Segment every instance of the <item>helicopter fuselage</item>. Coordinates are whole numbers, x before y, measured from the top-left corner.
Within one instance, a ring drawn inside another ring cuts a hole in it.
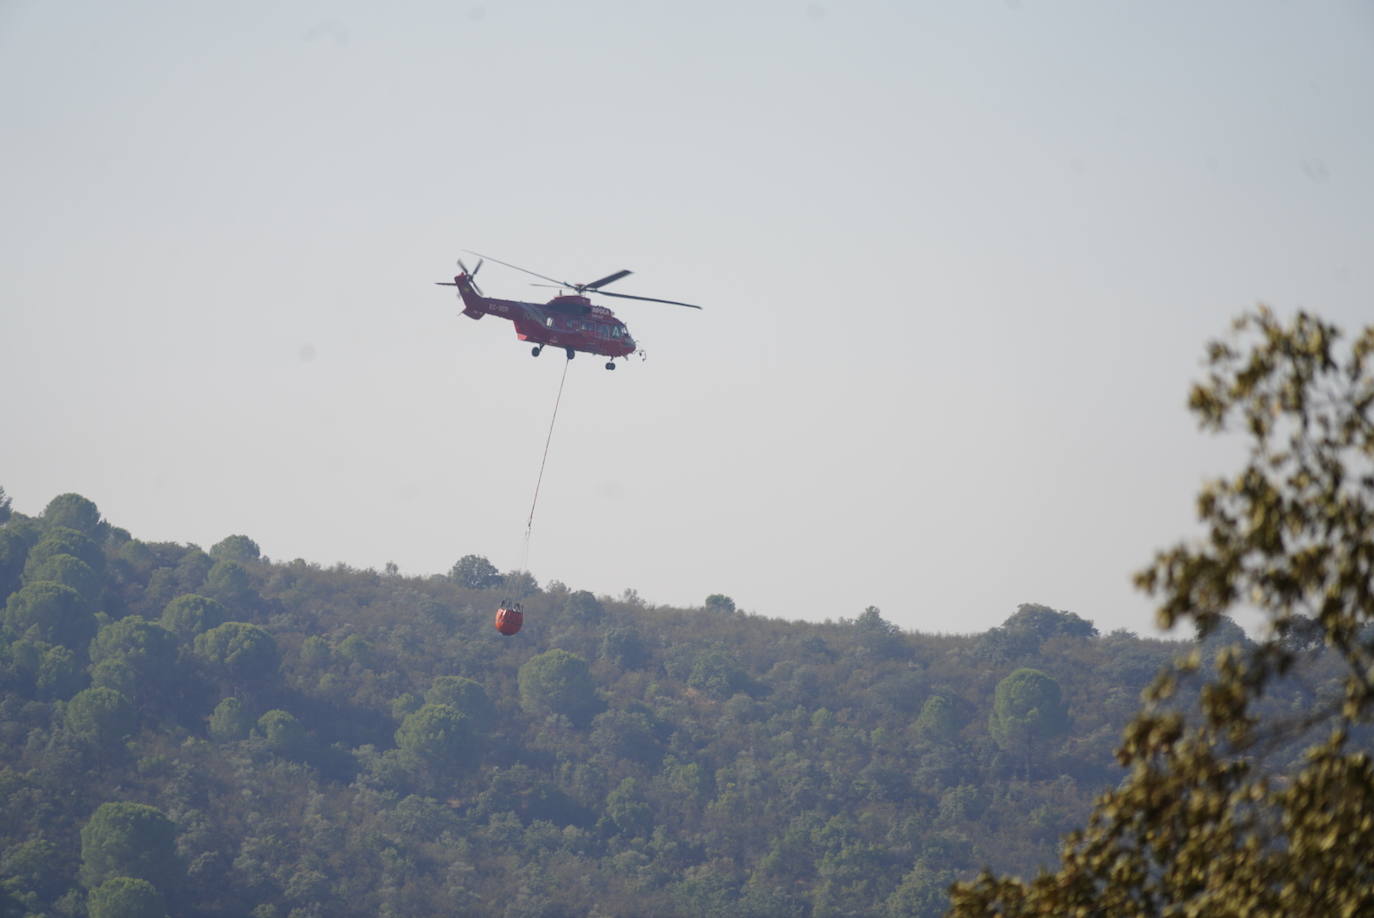
[[[542,304],[485,297],[474,289],[470,275],[463,273],[454,277],[454,284],[464,305],[463,314],[477,320],[488,314],[507,319],[514,323],[517,339],[532,343],[538,348],[548,344],[571,352],[579,351],[615,358],[628,355],[636,351],[636,344],[622,321],[608,308],[591,303],[587,297],[577,294],[560,295]]]

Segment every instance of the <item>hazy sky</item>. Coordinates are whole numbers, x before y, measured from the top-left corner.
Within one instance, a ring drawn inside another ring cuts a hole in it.
[[[251,535],[269,556],[434,574],[473,552],[508,570],[523,564],[525,523],[564,358],[553,349],[533,360],[506,321],[460,317],[449,280],[465,247],[576,282],[631,268],[616,291],[702,303],[706,310],[609,300],[649,355],[610,374],[586,354],[571,365],[527,558],[535,577],[614,596],[633,587],[650,603],[690,605],[717,591],[764,615],[815,620],[856,614],[872,603],[905,629],[982,631],[1030,600],[1079,613],[1106,629],[1153,631],[1151,605],[1128,582],[1155,550],[1191,532],[1198,483],[1234,466],[1234,446],[1201,437],[1183,406],[1206,340],[1255,303],[1314,310],[1349,329],[1374,318],[1374,10],[1371,2],[911,2],[59,3],[0,2],[0,484],[27,514],[66,490],[92,498],[110,520],[143,539],[212,544],[232,532]],[[546,299],[524,275],[488,263],[478,280],[495,297]]]

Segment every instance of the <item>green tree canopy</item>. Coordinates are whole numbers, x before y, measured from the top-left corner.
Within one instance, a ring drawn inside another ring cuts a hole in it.
[[[733,599],[727,595],[717,593],[708,595],[705,599],[704,606],[707,610],[729,614],[736,612],[736,605]]]
[[[224,623],[229,617],[228,611],[219,601],[197,594],[183,594],[170,601],[164,608],[161,616],[160,623],[184,642],[192,641],[196,635]]]
[[[899,633],[899,628],[894,624],[884,619],[879,608],[875,606],[868,606],[854,621],[855,627],[861,632],[868,632],[886,636]]]
[[[474,680],[458,676],[441,676],[434,679],[429,689],[425,693],[425,701],[429,703],[447,705],[470,718],[475,728],[481,730],[487,729],[493,724],[496,714],[496,709],[482,685]]]
[[[221,560],[214,563],[206,575],[204,585],[205,594],[235,609],[245,609],[253,600],[255,595],[248,572],[237,560]]]
[[[992,663],[1014,662],[1038,654],[1044,641],[1056,637],[1090,638],[1097,635],[1097,630],[1093,624],[1073,613],[1054,610],[1041,604],[1025,603],[999,627],[990,630],[979,638],[979,657]]]
[[[88,918],[165,918],[167,912],[164,898],[154,885],[143,879],[121,876],[112,877],[90,891],[87,902]]]
[[[1374,588],[1374,326],[1367,327],[1343,354],[1337,328],[1302,312],[1285,324],[1264,308],[1237,321],[1233,337],[1208,346],[1209,378],[1193,387],[1189,404],[1205,429],[1217,433],[1236,426],[1249,437],[1249,457],[1240,472],[1205,485],[1197,501],[1205,539],[1165,550],[1137,578],[1137,585],[1160,598],[1157,617],[1164,628],[1190,621],[1205,641],[1241,601],[1266,614],[1271,631],[1254,646],[1223,649],[1199,694],[1196,712],[1180,711],[1179,685],[1196,680],[1201,651],[1155,681],[1144,707],[1125,732],[1118,758],[1129,770],[1126,780],[1100,797],[1086,826],[1066,839],[1059,867],[1029,882],[987,873],[953,891],[955,918],[1108,914],[1231,916],[1362,915],[1374,913],[1374,767],[1366,747],[1356,741],[1374,706]],[[1261,713],[1264,700],[1300,659],[1289,632],[1316,624],[1328,650],[1342,665],[1342,692],[1289,725]],[[1266,750],[1315,726],[1322,737],[1297,764],[1276,773]]]
[[[49,581],[36,581],[25,585],[10,595],[5,608],[4,622],[18,635],[33,634],[37,639],[47,643],[59,644],[75,649],[84,649],[97,628],[97,621],[75,589]]]
[[[149,622],[136,614],[108,624],[101,628],[90,645],[90,656],[93,663],[116,657],[125,658],[143,677],[156,678],[169,671],[176,659],[176,641],[172,633],[158,624]]]
[[[886,660],[899,658],[908,654],[907,646],[902,638],[900,630],[896,625],[884,619],[879,608],[875,606],[868,606],[854,621],[856,636],[855,645],[858,653],[873,660]]]
[[[304,727],[295,716],[284,710],[274,709],[264,713],[257,722],[257,732],[262,735],[268,748],[279,755],[289,758],[297,758],[305,753],[306,732]]]
[[[485,589],[499,586],[502,582],[502,578],[497,568],[483,556],[469,554],[459,559],[452,568],[449,576],[460,585],[472,589]]]
[[[279,663],[279,652],[275,641],[270,633],[255,625],[242,622],[227,622],[196,636],[193,646],[195,654],[221,669],[234,680],[245,680],[265,677],[275,672]]]
[[[100,805],[81,831],[81,882],[91,890],[113,877],[132,877],[146,880],[161,889],[170,889],[178,874],[175,844],[176,826],[163,812],[151,806],[130,802],[107,802]]]
[[[76,530],[90,536],[97,535],[101,527],[101,516],[96,504],[81,495],[73,493],[66,493],[54,497],[48,504],[43,513],[43,520],[51,527],[65,527]]]
[[[138,673],[126,659],[118,657],[112,657],[93,665],[90,670],[91,685],[113,689],[128,698],[136,698],[138,687]]]
[[[56,898],[71,880],[64,873],[62,852],[50,841],[44,838],[33,838],[6,851],[0,862],[0,875],[16,881],[19,886],[43,899]],[[10,913],[0,910],[0,914],[8,917]],[[25,914],[21,911],[15,914]]]
[[[926,700],[914,725],[917,736],[929,741],[950,742],[956,739],[963,723],[955,704],[943,694],[935,694]]]
[[[61,526],[52,526],[45,531],[43,535],[29,551],[25,562],[25,580],[33,580],[31,572],[55,555],[70,555],[78,558],[87,564],[99,575],[103,575],[105,568],[104,554],[97,543],[84,533],[78,530]]]
[[[989,720],[989,731],[994,740],[1005,749],[1025,756],[1028,769],[1030,755],[1036,747],[1066,732],[1069,725],[1067,709],[1062,699],[1060,686],[1053,678],[1038,670],[1021,667],[998,683]]]
[[[707,648],[696,657],[687,680],[688,686],[718,700],[723,700],[728,698],[744,686],[745,680],[744,674],[737,662],[730,654],[718,648]]]
[[[591,592],[580,590],[570,593],[565,603],[563,610],[565,614],[575,621],[583,623],[595,623],[601,621],[605,614],[604,606]]]
[[[230,560],[243,563],[260,560],[261,554],[258,544],[246,535],[230,535],[211,547],[209,554],[217,560]]]
[[[18,587],[30,545],[17,528],[8,525],[0,526],[0,596],[6,597]]]
[[[36,675],[35,686],[40,698],[68,698],[83,687],[85,680],[84,668],[77,656],[71,649],[58,645],[50,645],[45,648],[40,658]]]
[[[884,918],[940,918],[945,915],[949,905],[948,890],[956,877],[953,870],[932,868],[923,859],[918,861],[902,880],[885,904]]]
[[[90,644],[91,661],[98,667],[114,661],[121,661],[132,671],[134,691],[129,697],[141,707],[156,700],[162,691],[173,679],[177,660],[177,646],[175,636],[159,624],[149,622],[135,614],[103,626]]]
[[[632,836],[646,836],[652,829],[653,819],[652,811],[645,801],[639,783],[632,777],[626,777],[607,795],[605,809],[605,819],[615,831]]]
[[[405,761],[423,773],[434,775],[448,774],[461,765],[471,761],[475,754],[471,721],[460,712],[445,704],[425,704],[405,718],[395,733],[395,742]]]
[[[99,576],[87,563],[74,556],[65,554],[51,555],[27,571],[24,578],[29,582],[46,581],[59,583],[76,590],[88,607],[93,607],[99,597],[101,584]]]
[[[534,715],[558,714],[566,716],[576,725],[586,725],[602,707],[586,661],[580,657],[560,649],[555,649],[533,657],[520,668],[518,678],[520,703],[523,709]]]
[[[600,651],[601,656],[626,669],[636,669],[644,666],[649,658],[649,651],[639,633],[633,629],[625,627],[607,629],[603,636]]]
[[[333,650],[327,641],[316,635],[311,635],[302,642],[299,653],[302,663],[312,667],[323,667],[328,666],[333,658]]]
[[[516,599],[523,599],[538,592],[539,588],[538,581],[531,572],[524,570],[512,570],[500,574],[500,586],[507,595]]]
[[[64,722],[69,731],[101,749],[109,749],[129,736],[135,728],[137,717],[132,704],[124,695],[112,689],[97,686],[79,692],[65,705]]]
[[[599,714],[593,719],[591,739],[595,747],[619,758],[649,764],[656,763],[662,756],[662,745],[655,733],[655,724],[649,716],[640,711],[608,710]]]
[[[342,640],[335,649],[338,656],[365,668],[374,668],[378,662],[376,647],[368,640],[357,634],[352,634]]]
[[[1032,635],[1040,642],[1056,636],[1081,637],[1094,637],[1098,633],[1094,624],[1071,612],[1055,610],[1042,604],[1024,603],[1018,606],[1017,611],[1004,622],[1002,627],[1008,631]]]
[[[253,726],[253,719],[241,700],[235,697],[226,697],[219,702],[210,716],[208,724],[209,732],[214,739],[224,742],[241,740],[247,737]]]
[[[169,600],[177,595],[189,593],[199,593],[205,591],[207,578],[216,561],[196,546],[190,545],[175,558],[168,582],[172,592],[165,598]]]

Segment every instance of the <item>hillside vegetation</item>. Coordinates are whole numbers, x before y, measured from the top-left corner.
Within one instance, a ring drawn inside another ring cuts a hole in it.
[[[477,554],[458,559],[450,573],[427,577],[265,559],[251,537],[233,534],[211,547],[141,541],[105,520],[87,496],[57,495],[38,518],[16,513],[0,494],[0,914],[297,918],[343,915],[759,915],[939,915],[948,910],[951,885],[982,870],[1028,876],[1054,864],[1061,838],[1085,819],[1096,796],[1124,779],[1113,753],[1151,678],[1183,651],[1197,650],[1204,665],[1246,636],[1225,618],[1211,620],[1201,644],[1104,634],[1078,615],[1027,602],[985,635],[903,633],[872,607],[824,625],[752,616],[721,594],[690,610],[648,606],[629,590],[617,600],[496,568]],[[1312,649],[1263,705],[1269,715],[1300,712],[1341,687],[1338,660]],[[491,616],[507,595],[525,606],[525,628],[511,639],[496,633]],[[1301,756],[1296,738],[1270,751],[1282,767]]]
[[[981,867],[1024,874],[1052,861],[1060,837],[1087,814],[1093,796],[1122,776],[1111,754],[1142,690],[1180,645],[1121,633],[1103,636],[1076,614],[1024,604],[1002,626],[979,636],[905,635],[870,607],[851,619],[817,625],[749,616],[720,594],[695,610],[648,607],[630,592],[616,600],[504,573],[471,554],[440,577],[268,561],[248,536],[230,536],[211,548],[141,541],[103,520],[92,501],[71,493],[55,497],[40,518],[11,513],[0,531],[0,595],[6,596],[0,644],[0,845],[6,915],[159,914],[303,918],[307,915],[938,915],[947,908],[947,886]],[[512,639],[492,629],[492,613],[507,594],[524,602],[527,625]],[[152,911],[118,911],[139,901]]]
[[[11,512],[0,491],[0,596],[6,597],[0,641],[0,915],[370,916],[793,915],[938,915],[948,909],[948,886],[983,867],[1025,875],[1053,863],[1060,837],[1085,817],[1095,796],[1123,776],[1112,754],[1147,682],[1186,645],[1098,631],[1079,615],[1027,603],[991,632],[968,637],[900,632],[875,607],[824,625],[746,615],[721,594],[692,609],[648,607],[630,591],[618,600],[496,569],[478,555],[461,558],[449,574],[424,577],[265,559],[252,539],[235,534],[211,547],[143,542],[105,521],[90,499],[60,494],[38,518]],[[525,630],[507,639],[492,628],[492,614],[506,595],[524,602]],[[1209,639],[1215,647],[1242,636],[1232,625]],[[1301,691],[1322,692],[1320,666]]]

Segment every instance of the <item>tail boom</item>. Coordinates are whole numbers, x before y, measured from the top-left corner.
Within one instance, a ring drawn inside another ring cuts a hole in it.
[[[488,306],[488,300],[475,290],[470,274],[462,273],[455,276],[452,282],[434,282],[438,285],[455,287],[464,305],[463,314],[475,319],[479,319],[492,310]]]

